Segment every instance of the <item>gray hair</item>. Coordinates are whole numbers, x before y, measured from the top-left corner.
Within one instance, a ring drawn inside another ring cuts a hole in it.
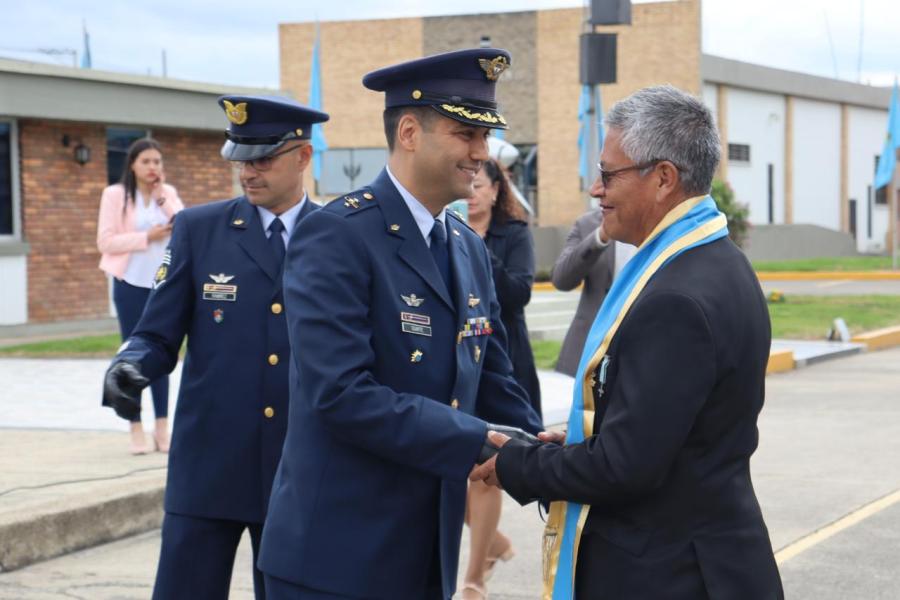
[[[621,148],[636,164],[664,160],[674,163],[678,169],[683,190],[690,195],[706,194],[710,190],[712,179],[720,159],[720,142],[710,110],[697,98],[670,85],[646,87],[616,103],[610,110],[605,119],[606,127],[621,130]]]

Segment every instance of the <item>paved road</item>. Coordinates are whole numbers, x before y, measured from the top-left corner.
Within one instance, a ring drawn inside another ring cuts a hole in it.
[[[900,348],[841,359],[770,377],[767,382],[767,404],[760,418],[760,448],[752,462],[755,483],[776,551],[789,552],[813,532],[835,533],[780,564],[787,597],[793,600],[896,600],[900,586],[900,570],[896,569],[900,537],[900,500],[855,523],[847,516],[900,488]],[[0,599],[59,600],[70,598],[101,600],[149,598],[159,547],[159,531],[155,531],[0,575]],[[513,538],[519,553],[512,562],[501,566],[493,579],[491,597],[497,600],[536,599],[540,569],[539,548],[541,525],[534,506],[520,507],[507,498],[501,528]],[[233,583],[232,599],[252,599],[249,548],[246,544],[239,550]],[[553,392],[565,382],[552,379]]]

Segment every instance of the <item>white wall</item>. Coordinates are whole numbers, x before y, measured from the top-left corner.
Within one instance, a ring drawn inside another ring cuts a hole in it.
[[[716,84],[704,83],[702,87],[701,99],[711,112],[718,129],[718,115],[717,111],[718,105],[718,89]]]
[[[881,152],[887,129],[887,111],[860,107],[849,107],[848,157],[849,197],[857,199],[857,247],[860,252],[885,252],[885,235],[888,229],[889,221],[888,204],[875,205],[873,192],[872,236],[868,237],[868,187],[872,185],[874,177],[875,159]]]
[[[26,267],[27,257],[23,256],[0,256],[0,302],[0,325],[13,325],[27,322],[27,271]]]
[[[841,167],[841,108],[839,103],[795,98],[793,106],[793,153],[793,222],[799,224],[813,224],[840,231]]]
[[[773,164],[773,223],[784,223],[784,132],[785,100],[783,95],[752,91],[730,87],[727,91],[727,119],[728,143],[750,144],[750,163],[729,161],[728,168],[728,179],[735,192],[736,201],[749,205],[751,224],[768,224],[768,185],[767,164]],[[723,148],[724,156],[727,157],[727,148]]]

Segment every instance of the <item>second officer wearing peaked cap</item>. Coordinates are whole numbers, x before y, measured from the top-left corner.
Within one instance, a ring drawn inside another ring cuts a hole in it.
[[[315,352],[294,352],[290,386],[291,409],[284,453],[275,481],[259,561],[271,599],[313,600],[332,599],[448,600],[454,592],[468,476],[484,445],[489,422],[518,426],[533,432],[543,429],[522,388],[513,380],[488,253],[480,237],[444,208],[453,199],[470,197],[474,178],[487,154],[489,130],[507,126],[494,98],[496,82],[511,59],[505,51],[485,47],[432,56],[372,72],[363,79],[364,86],[385,93],[384,123],[390,153],[387,166],[370,185],[340,197],[302,222],[291,248],[285,274],[285,297],[292,348],[315,347]]]
[[[127,409],[145,384],[175,367],[184,336],[188,338],[170,453],[160,558],[153,597],[158,600],[227,598],[235,553],[243,531],[248,529],[256,556],[274,474],[280,458],[287,422],[289,349],[281,277],[287,243],[299,222],[317,207],[306,197],[302,177],[311,157],[310,134],[313,125],[327,120],[329,116],[284,98],[252,96],[223,96],[218,100],[229,123],[221,156],[238,164],[244,196],[185,209],[176,217],[171,239],[142,319],[113,361],[104,381],[104,394],[110,403]],[[265,598],[264,580],[254,567],[256,598]]]

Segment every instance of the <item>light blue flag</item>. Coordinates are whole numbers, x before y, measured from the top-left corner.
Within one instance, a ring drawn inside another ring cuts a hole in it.
[[[310,82],[309,107],[318,110],[322,110],[320,54],[320,46],[319,27],[317,22],[316,29],[316,35],[313,50]],[[328,148],[321,124],[317,123],[312,126],[311,135],[311,143],[313,150],[313,177],[318,181],[321,177],[322,160],[323,154]]]
[[[590,136],[597,135],[597,151],[603,147],[604,133],[602,123],[602,106],[599,86],[584,85],[579,102],[578,115],[580,125],[578,138],[579,156],[579,174],[585,186],[590,185],[590,180],[592,176],[592,169],[590,153]],[[595,110],[593,120],[590,112],[592,87]]]
[[[579,152],[579,175],[586,186],[590,171],[588,142],[589,118],[588,112],[590,107],[590,86],[584,84],[579,102],[578,112],[579,126],[578,144]]]
[[[90,48],[90,42],[89,33],[87,32],[86,25],[83,24],[83,36],[84,48],[80,66],[82,68],[92,68],[92,62]]]
[[[898,84],[896,78],[889,107],[887,133],[883,149],[879,159],[875,174],[874,187],[878,189],[889,184],[893,176],[896,160],[896,152],[900,145],[900,97],[898,97]]]

